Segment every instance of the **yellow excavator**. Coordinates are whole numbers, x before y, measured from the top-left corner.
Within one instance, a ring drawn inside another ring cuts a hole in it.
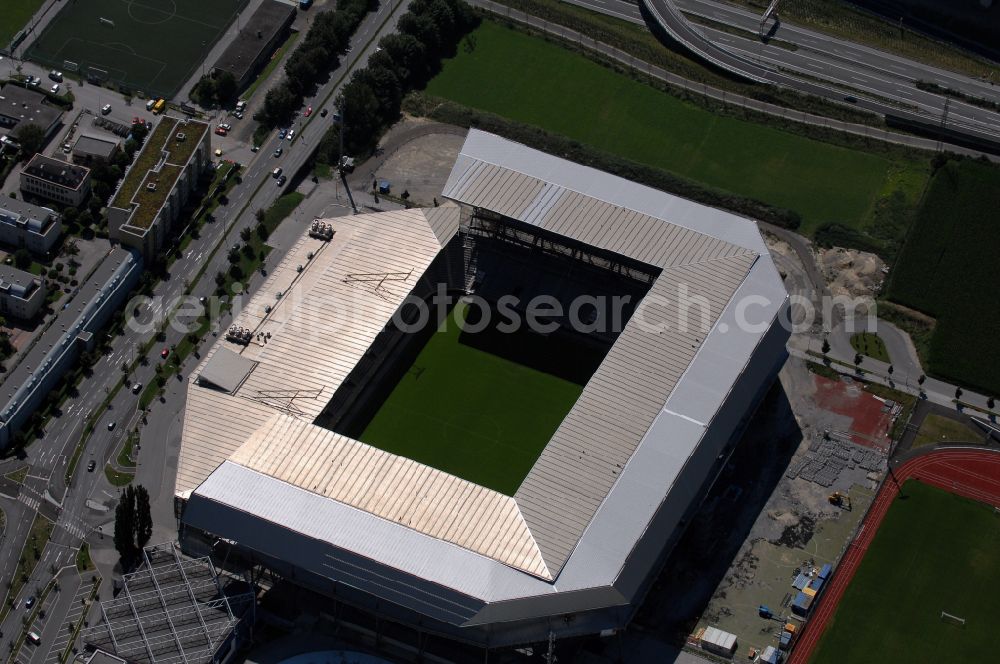
[[[852,508],[850,496],[845,493],[837,491],[828,496],[829,502],[834,505],[846,510],[851,510]]]

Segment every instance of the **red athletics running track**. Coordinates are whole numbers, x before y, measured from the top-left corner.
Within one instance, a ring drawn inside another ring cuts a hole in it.
[[[909,458],[893,468],[893,474],[900,484],[912,478],[962,496],[1000,507],[1000,451],[977,448],[942,448],[928,451]],[[813,654],[818,643],[877,531],[891,504],[899,492],[897,483],[889,476],[873,502],[856,538],[852,541],[834,573],[830,582],[796,644],[789,660],[789,664],[806,664]]]

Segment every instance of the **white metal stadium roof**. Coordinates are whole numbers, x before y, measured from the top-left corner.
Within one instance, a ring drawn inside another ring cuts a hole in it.
[[[227,537],[254,539],[280,549],[282,537],[323,542],[490,604],[485,610],[459,610],[441,619],[468,624],[508,619],[503,600],[601,588],[599,604],[626,604],[629,599],[613,589],[628,557],[662,504],[673,499],[682,512],[704,478],[685,479],[682,473],[788,298],[754,222],[551,156],[484,132],[471,130],[443,193],[463,205],[493,211],[566,237],[661,268],[659,277],[512,498],[311,424],[440,250],[459,229],[458,207],[358,215],[327,220],[337,230],[330,244],[304,236],[234,322],[254,331],[247,347],[222,340],[216,345],[258,363],[232,394],[189,383],[176,492],[190,499],[184,521]],[[412,276],[372,288],[351,275],[390,274]],[[686,296],[698,296],[697,323],[681,329]],[[268,524],[279,530],[265,536],[255,532]],[[211,353],[194,375],[213,362]]]

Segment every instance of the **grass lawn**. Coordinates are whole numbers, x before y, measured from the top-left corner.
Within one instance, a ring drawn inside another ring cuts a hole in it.
[[[0,14],[0,47],[7,47],[19,31],[26,26],[29,20],[41,6],[45,0],[4,0],[3,10]]]
[[[76,561],[77,571],[84,572],[95,568],[89,553],[89,546],[85,541],[77,552]]]
[[[134,475],[117,471],[110,464],[105,466],[105,474],[107,479],[113,486],[120,487],[128,485],[134,479]]]
[[[15,482],[19,483],[23,483],[28,471],[29,467],[26,465],[6,475],[5,477]]]
[[[463,344],[453,315],[432,336],[360,437],[362,441],[392,453],[402,455],[508,495],[513,494],[560,423],[582,392],[582,386]]]
[[[169,98],[192,76],[214,44],[233,21],[236,13],[246,5],[247,0],[217,0],[207,3],[197,0],[174,0],[168,3],[145,0],[126,2],[119,0],[67,1],[29,49],[26,58],[48,67],[69,70],[66,60],[78,63],[80,76],[87,76],[93,67],[107,72],[105,79],[131,89]]]
[[[867,332],[853,334],[850,339],[850,344],[855,351],[864,355],[883,362],[890,363],[891,361],[884,343],[875,333]]]
[[[928,414],[924,419],[912,444],[913,448],[945,442],[959,442],[982,443],[985,437],[974,428],[950,418],[934,414]]]
[[[716,188],[797,211],[803,216],[802,233],[811,234],[823,223],[836,223],[861,230],[873,221],[878,200],[896,191],[908,202],[916,202],[926,178],[926,166],[910,162],[899,162],[858,150],[839,147],[734,118],[716,115],[609,69],[557,45],[486,20],[470,37],[471,49],[461,46],[455,58],[445,61],[442,72],[428,84],[427,93],[539,127],[614,154],[662,169]]]
[[[993,591],[1000,582],[1000,519],[990,507],[911,480],[904,485],[901,498],[892,505],[817,648],[811,664],[877,661],[881,664],[970,663],[989,660],[996,647],[995,626],[1000,614],[1000,595]],[[942,611],[967,619],[965,627],[942,621],[940,617]]]
[[[1000,236],[997,232],[997,212],[1000,208],[1000,167],[969,160],[948,162],[936,173],[904,246],[891,270],[887,299],[933,316],[936,321],[928,352],[928,373],[993,394],[1000,394],[1000,348],[996,343],[995,331],[1000,328],[1000,292],[994,287],[1000,280],[997,257],[1000,253]]]

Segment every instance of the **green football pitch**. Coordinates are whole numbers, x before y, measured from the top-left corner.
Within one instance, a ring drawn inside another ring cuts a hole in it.
[[[31,18],[42,5],[44,0],[4,0],[0,14],[0,48],[7,47],[20,30],[26,26]]]
[[[29,49],[26,58],[46,66],[77,74],[85,78],[93,76],[151,96],[172,97],[196,71],[212,47],[235,18],[236,13],[246,5],[246,0],[98,0],[64,0],[64,6]]]
[[[360,436],[361,441],[389,452],[404,456],[508,495],[513,494],[583,389],[579,384],[473,347],[463,342],[460,328],[453,314],[432,335],[415,360]]]
[[[996,627],[1000,613],[1000,516],[992,507],[910,480],[889,510],[842,599],[810,664],[839,664],[845,662],[878,662],[882,664],[958,664],[991,661],[996,655]],[[964,619],[964,626],[941,618],[942,611]]]

